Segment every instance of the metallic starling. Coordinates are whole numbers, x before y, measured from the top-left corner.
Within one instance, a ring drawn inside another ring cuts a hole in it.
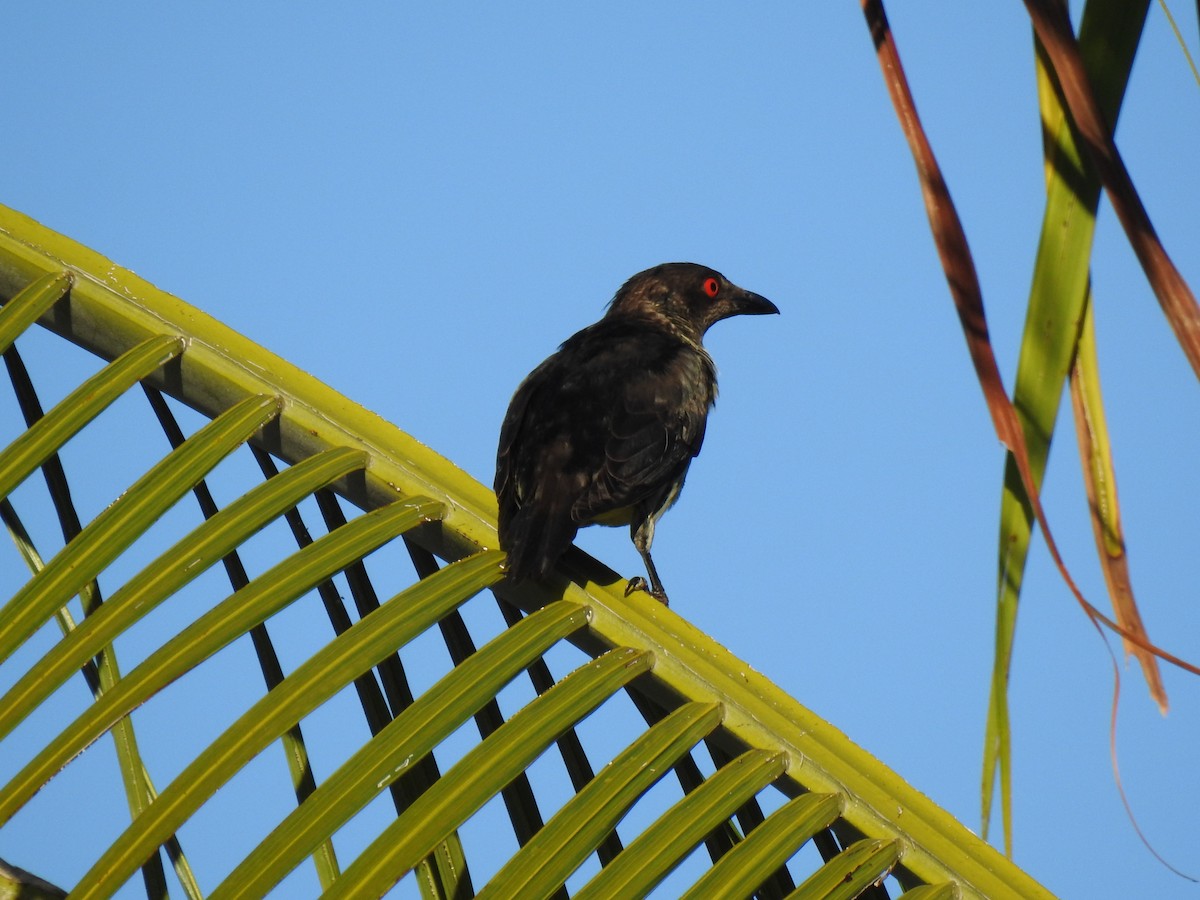
[[[712,269],[692,263],[666,263],[632,276],[617,292],[602,319],[572,336],[521,383],[512,399],[501,429],[494,486],[498,497],[500,547],[507,551],[507,570],[512,580],[546,576],[583,525],[630,525],[633,543],[647,566],[649,585],[640,576],[629,581],[626,594],[641,588],[666,605],[667,597],[650,555],[656,522],[677,499],[692,459],[700,453],[708,414],[717,397],[716,369],[701,340],[710,325],[729,316],[779,313],[768,299],[738,287]]]

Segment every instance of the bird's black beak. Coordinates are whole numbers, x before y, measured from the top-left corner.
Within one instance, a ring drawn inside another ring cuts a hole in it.
[[[761,295],[748,291],[742,290],[740,295],[734,300],[734,315],[749,315],[780,314],[779,310],[775,304]]]

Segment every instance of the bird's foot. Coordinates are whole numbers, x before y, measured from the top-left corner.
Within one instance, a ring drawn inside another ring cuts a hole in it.
[[[652,597],[660,602],[665,606],[669,606],[668,598],[664,590],[660,588],[656,589],[652,588],[642,576],[636,576],[629,580],[624,593],[626,597],[630,596],[634,591],[643,591],[647,593]]]

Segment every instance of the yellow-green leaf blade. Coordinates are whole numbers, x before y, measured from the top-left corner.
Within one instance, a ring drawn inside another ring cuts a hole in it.
[[[20,435],[0,456],[0,497],[6,496],[74,435],[132,386],[184,351],[183,338],[163,335],[149,339],[128,351],[81,384],[42,418]]]
[[[472,750],[381,834],[347,870],[327,894],[327,898],[378,896],[414,867],[441,839],[456,828],[543,752],[564,730],[583,718],[632,679],[649,670],[654,657],[647,652],[620,647],[579,668],[521,710]]]
[[[1091,249],[1101,183],[1085,165],[1040,53],[1037,61],[1042,122],[1056,129],[1046,147],[1047,197],[1013,396],[1025,435],[1031,474],[1036,488],[1040,488],[1066,378],[1075,350],[1086,301]],[[1011,854],[1011,758],[1007,690],[1021,587],[1032,531],[1033,511],[1011,454],[1007,455],[1001,496],[995,652],[986,723],[981,787],[982,835],[987,838],[995,780],[999,769],[1002,812],[1006,848]],[[1086,4],[1078,42],[1099,102],[1111,128],[1115,126],[1149,1],[1102,0]]]
[[[441,504],[415,497],[363,515],[294,554],[196,620],[116,684],[104,697],[84,712],[0,790],[0,823],[5,822],[57,771],[123,717],[175,679],[336,572],[410,528],[438,514]]]
[[[899,861],[902,854],[902,846],[899,840],[877,840],[865,839],[855,843],[831,860],[798,887],[790,896],[789,900],[853,900],[868,886],[884,877]]]
[[[576,900],[597,900],[604,897],[642,897],[662,880],[704,837],[786,769],[786,755],[762,750],[749,750],[731,761],[672,807],[650,826],[611,863],[575,894]]]
[[[75,888],[78,896],[102,896],[122,885],[147,855],[259,752],[309,712],[395,650],[433,625],[449,611],[501,577],[500,552],[491,551],[460,561],[415,584],[334,639],[254,705],[202,753],[161,794],[153,806],[142,815],[115,841]],[[574,605],[561,610],[562,618],[576,613],[572,630],[580,626],[587,615]],[[301,852],[301,858],[332,833],[332,829],[316,836]],[[304,803],[302,810],[332,790],[318,788]],[[227,880],[245,892],[252,880],[238,876]],[[255,864],[251,878],[261,879],[268,873]],[[341,799],[341,791],[333,791],[335,799]]]
[[[49,617],[94,578],[215,465],[279,413],[279,400],[263,395],[246,398],[200,430],[182,446],[168,455],[98,516],[10,600],[0,612],[0,661],[4,660]]]
[[[6,351],[23,332],[69,291],[73,279],[69,272],[47,274],[28,285],[0,308],[0,353]]]
[[[760,884],[768,874],[782,865],[817,832],[830,826],[841,812],[842,798],[835,794],[806,794],[791,800],[770,816],[714,864],[684,896],[684,900],[735,900],[747,896],[747,888]]]
[[[477,895],[480,900],[508,897],[542,897],[551,895],[578,867],[616,825],[640,796],[670,770],[673,764],[720,724],[723,709],[717,704],[689,703],[663,718],[622,752],[560,810],[497,874]]]
[[[248,538],[315,490],[366,465],[368,457],[364,452],[342,447],[319,454],[288,469],[248,493],[198,527],[134,577],[53,648],[0,698],[0,739],[6,735],[79,668],[145,615]]]
[[[487,644],[444,677],[319,786],[303,805],[293,812],[237,866],[212,895],[213,900],[262,896],[302,860],[322,835],[331,834],[385,788],[400,777],[524,669],[534,659],[585,623],[588,609],[563,600],[532,614]],[[499,558],[494,552],[486,555],[490,566],[495,567]]]
[[[1101,391],[1092,306],[1088,304],[1078,350],[1071,374],[1071,397],[1095,543],[1117,622],[1131,632],[1149,641],[1134,595],[1121,523],[1114,464]],[[1151,652],[1124,638],[1125,651],[1136,654],[1152,697],[1164,715],[1168,709],[1168,700],[1157,659]]]

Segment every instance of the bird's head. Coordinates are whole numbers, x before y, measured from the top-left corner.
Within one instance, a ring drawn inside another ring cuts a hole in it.
[[[766,298],[735,285],[717,271],[695,263],[665,263],[634,275],[621,287],[610,304],[608,315],[633,316],[654,319],[684,330],[698,339],[717,321],[736,315],[779,314],[778,308]]]

